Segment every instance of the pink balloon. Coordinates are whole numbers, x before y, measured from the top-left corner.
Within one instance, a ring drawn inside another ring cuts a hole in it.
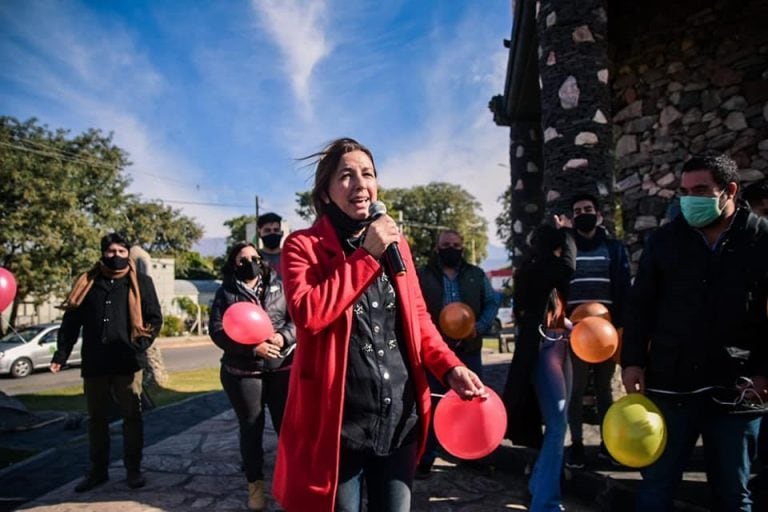
[[[274,334],[274,330],[270,319],[266,312],[258,305],[248,302],[237,302],[226,309],[223,316],[223,328],[226,334],[233,340],[242,344],[255,345],[263,342]]]
[[[17,291],[17,286],[15,278],[13,274],[5,268],[0,267],[0,312],[4,310],[14,301]]]
[[[488,399],[476,398],[466,401],[459,398],[455,391],[451,390],[440,400],[435,410],[434,423],[434,428],[436,436],[441,445],[451,454],[462,459],[479,459],[493,452],[500,444],[506,431],[507,423],[507,414],[503,403],[499,396],[487,386]]]

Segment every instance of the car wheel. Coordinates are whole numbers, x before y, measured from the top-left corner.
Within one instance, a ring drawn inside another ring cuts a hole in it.
[[[11,368],[11,372],[12,377],[16,378],[20,378],[27,377],[31,373],[33,368],[31,360],[27,358],[20,358],[13,362]]]
[[[496,319],[491,326],[489,334],[492,336],[496,336],[500,333],[501,329],[501,322],[497,319]]]

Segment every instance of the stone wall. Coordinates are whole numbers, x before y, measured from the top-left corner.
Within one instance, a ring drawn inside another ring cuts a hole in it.
[[[670,201],[675,195],[683,162],[688,155],[710,149],[720,150],[732,156],[738,164],[743,182],[751,182],[768,176],[768,1],[746,0],[742,2],[713,2],[704,7],[701,2],[655,3],[645,20],[628,9],[609,19],[616,29],[612,45],[613,134],[617,192],[621,197],[623,223],[632,260],[636,262],[640,255],[644,235],[664,222]]]

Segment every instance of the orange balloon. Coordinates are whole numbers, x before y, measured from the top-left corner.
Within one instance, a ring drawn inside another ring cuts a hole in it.
[[[575,324],[588,317],[597,317],[605,319],[609,321],[612,319],[609,311],[606,306],[598,302],[590,302],[588,303],[583,303],[574,308],[569,317],[571,322]]]
[[[607,360],[613,356],[617,349],[618,345],[618,333],[612,324],[607,320],[597,317],[586,317],[575,326],[572,331],[570,340],[573,351],[580,359],[588,363],[599,363]]]
[[[448,337],[458,340],[465,339],[471,335],[475,326],[475,315],[471,308],[466,304],[459,302],[453,302],[446,305],[442,310],[439,317],[439,323],[442,330]]]

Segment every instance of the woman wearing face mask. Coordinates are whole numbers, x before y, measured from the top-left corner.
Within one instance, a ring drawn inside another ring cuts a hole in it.
[[[431,406],[426,374],[427,370],[466,399],[486,395],[479,378],[459,361],[442,340],[425,309],[408,244],[391,217],[384,214],[372,219],[368,211],[377,198],[377,173],[371,152],[353,139],[337,139],[311,158],[317,158],[315,181],[311,196],[318,218],[311,228],[292,233],[284,244],[282,264],[289,310],[296,324],[298,345],[278,450],[273,489],[275,497],[288,512],[360,511],[363,478],[366,484],[369,511],[410,511],[411,487],[417,459],[425,443]],[[390,272],[385,248],[397,242],[406,273]]]
[[[274,271],[263,263],[254,245],[246,242],[239,242],[230,249],[223,271],[223,282],[216,294],[210,313],[210,335],[213,340],[224,352],[221,361],[221,383],[238,417],[240,429],[240,450],[248,484],[248,510],[261,510],[265,508],[262,440],[265,420],[264,406],[269,408],[275,431],[279,434],[288,389],[289,371],[295,346],[295,328],[287,312],[282,283],[278,280]],[[222,318],[227,308],[235,303],[245,301],[259,305],[267,312],[275,331],[272,337],[255,346],[237,343],[224,332]]]

